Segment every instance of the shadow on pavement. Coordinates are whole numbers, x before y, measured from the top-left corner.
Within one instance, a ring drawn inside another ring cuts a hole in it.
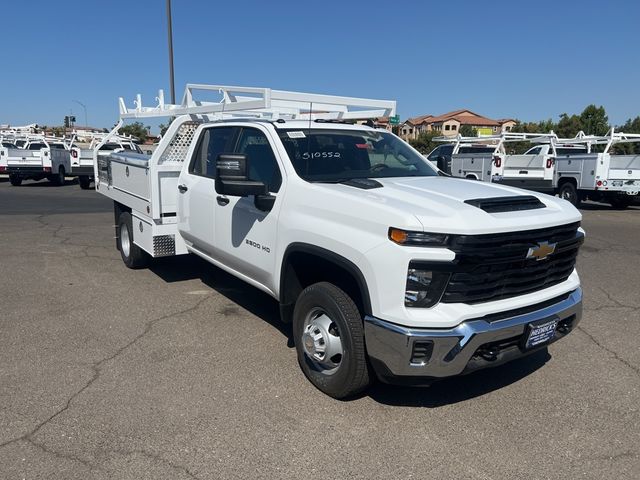
[[[408,387],[388,385],[378,382],[362,396],[368,396],[376,402],[387,405],[435,408],[468,400],[502,388],[518,381],[542,367],[551,357],[546,348],[521,359],[500,366],[437,382],[428,387]],[[275,328],[287,338],[287,347],[294,348],[291,326],[281,323],[278,304],[272,297],[240,280],[194,255],[181,256],[158,259],[150,266],[150,270],[168,283],[199,279],[205,284],[234,303],[260,318]]]
[[[461,402],[484,395],[514,383],[531,374],[543,366],[551,357],[546,348],[525,357],[497,367],[477,371],[466,375],[454,377],[436,382],[428,387],[403,387],[378,383],[366,393],[375,401],[384,405],[435,408]]]
[[[627,210],[640,210],[640,206],[638,203],[634,203],[625,209],[615,208],[608,204],[604,203],[588,202],[589,203],[582,202],[579,208],[580,210],[589,211],[619,211],[621,212]]]
[[[234,303],[260,318],[275,328],[287,338],[287,346],[292,349],[293,345],[291,330],[291,326],[281,322],[278,302],[265,293],[200,258],[195,255],[182,255],[174,257],[163,258],[155,260],[149,269],[168,283],[199,279],[205,284]]]
[[[15,188],[32,187],[47,187],[58,188],[73,185],[77,185],[77,179],[70,180],[66,180],[63,185],[55,185],[50,181],[46,179],[40,180],[25,180],[20,187]]]

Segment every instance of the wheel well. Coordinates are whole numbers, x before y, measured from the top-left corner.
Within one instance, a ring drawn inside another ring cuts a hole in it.
[[[571,177],[565,177],[558,180],[558,188],[559,188],[563,187],[561,186],[567,183],[573,183],[576,188],[577,186],[577,181],[575,178]]]
[[[478,177],[477,176],[472,174],[469,174],[464,178],[469,179],[478,180]]]
[[[317,247],[307,246],[301,246],[285,253],[281,274],[280,295],[281,315],[284,322],[290,322],[296,300],[300,293],[307,287],[312,284],[324,281],[331,283],[340,288],[352,298],[362,315],[371,314],[370,298],[364,277],[359,269],[350,261],[332,252]]]

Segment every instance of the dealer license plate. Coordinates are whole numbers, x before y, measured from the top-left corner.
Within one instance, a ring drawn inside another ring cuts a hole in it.
[[[538,322],[530,323],[528,327],[529,331],[525,345],[525,349],[534,348],[550,341],[555,337],[557,324],[558,324],[558,319],[546,319]]]

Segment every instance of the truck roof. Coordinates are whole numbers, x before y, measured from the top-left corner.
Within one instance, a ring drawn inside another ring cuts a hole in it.
[[[361,130],[374,131],[385,130],[380,128],[376,129],[368,125],[340,122],[336,121],[308,120],[282,120],[276,121],[253,118],[237,118],[233,119],[218,120],[211,122],[204,122],[205,125],[233,124],[241,123],[270,124],[279,130],[288,130],[293,129],[302,131],[312,129],[326,129]]]

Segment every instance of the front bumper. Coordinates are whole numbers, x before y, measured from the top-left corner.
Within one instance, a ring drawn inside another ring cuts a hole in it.
[[[466,321],[451,329],[422,329],[402,327],[371,316],[365,317],[365,337],[368,353],[374,368],[381,379],[390,383],[429,383],[429,379],[434,379],[458,375],[482,368],[499,365],[537,350],[565,336],[579,323],[582,315],[582,289],[578,288],[553,303],[547,302],[526,308]],[[547,319],[558,319],[555,338],[536,349],[523,350],[527,328],[530,323]],[[416,355],[417,350],[421,352],[421,356]]]

